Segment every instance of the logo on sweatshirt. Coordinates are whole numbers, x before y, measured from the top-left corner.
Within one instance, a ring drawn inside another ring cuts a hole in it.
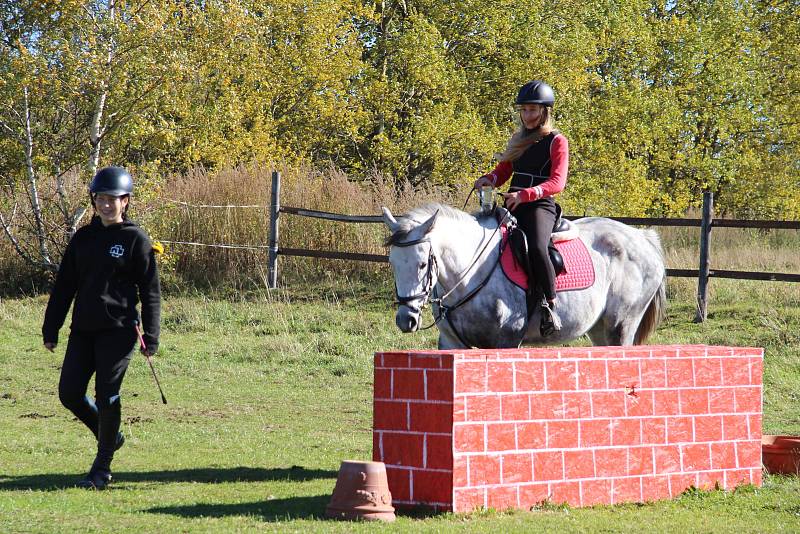
[[[109,251],[110,255],[115,258],[119,258],[123,256],[124,252],[124,249],[122,245],[116,244],[111,247]]]

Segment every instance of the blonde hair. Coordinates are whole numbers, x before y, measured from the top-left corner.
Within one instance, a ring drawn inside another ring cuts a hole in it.
[[[516,160],[531,146],[552,132],[554,128],[554,124],[551,107],[543,106],[542,120],[539,126],[532,130],[526,129],[523,123],[520,127],[510,138],[505,149],[502,153],[495,154],[495,158],[501,162],[505,161],[512,162]]]

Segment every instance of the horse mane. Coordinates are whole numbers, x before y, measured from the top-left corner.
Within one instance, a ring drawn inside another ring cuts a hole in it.
[[[402,216],[397,218],[398,224],[398,228],[385,240],[384,245],[389,246],[407,241],[409,233],[432,216],[438,211],[439,217],[443,217],[457,221],[474,222],[475,218],[471,215],[462,211],[447,205],[439,203],[427,203],[412,209]]]

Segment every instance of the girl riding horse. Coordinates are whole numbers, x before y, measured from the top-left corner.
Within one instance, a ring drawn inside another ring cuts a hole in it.
[[[554,102],[554,93],[551,87],[543,81],[533,80],[521,86],[515,102],[519,115],[521,126],[511,137],[504,152],[498,155],[499,162],[493,170],[476,180],[474,187],[503,185],[511,177],[509,191],[503,194],[505,205],[511,212],[527,239],[529,270],[535,277],[530,282],[532,302],[541,302],[541,334],[546,336],[560,329],[560,322],[553,312],[556,297],[555,284],[556,273],[549,257],[550,236],[556,222],[558,209],[553,197],[564,189],[567,179],[569,155],[568,141],[565,136],[553,128],[552,110]]]

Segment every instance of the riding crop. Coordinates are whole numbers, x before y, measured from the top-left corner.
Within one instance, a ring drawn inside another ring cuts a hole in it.
[[[152,375],[159,390],[163,404],[168,404],[164,394],[154,369],[150,355],[146,352],[147,348],[144,341],[141,331],[138,324],[135,325],[138,337],[142,352],[146,359],[151,371]]]

